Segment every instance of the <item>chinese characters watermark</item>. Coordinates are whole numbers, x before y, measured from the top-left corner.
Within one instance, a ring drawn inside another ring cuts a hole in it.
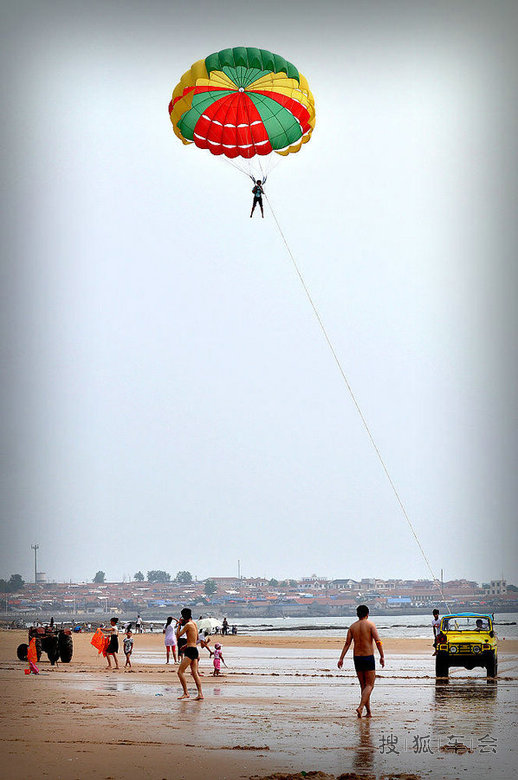
[[[470,753],[497,753],[497,738],[489,734],[479,737],[451,734],[453,735],[435,737],[430,734],[421,735],[416,733],[410,737],[406,736],[402,739],[392,732],[388,735],[384,734],[380,736],[378,749],[380,754],[384,755],[393,754],[398,755],[411,752],[415,754],[433,754],[439,752],[447,752],[459,754]]]

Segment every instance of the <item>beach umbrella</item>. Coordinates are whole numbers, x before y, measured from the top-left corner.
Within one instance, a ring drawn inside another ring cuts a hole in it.
[[[213,631],[220,628],[222,624],[222,620],[213,618],[204,618],[196,623],[199,631],[209,631],[209,633],[213,633]]]

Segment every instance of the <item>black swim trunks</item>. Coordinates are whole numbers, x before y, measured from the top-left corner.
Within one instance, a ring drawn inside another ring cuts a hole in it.
[[[195,647],[189,647],[191,646],[183,648],[183,655],[191,660],[195,660],[199,659],[199,653],[197,648]]]
[[[353,656],[354,663],[356,671],[370,671],[375,670],[375,662],[374,655],[367,656]]]

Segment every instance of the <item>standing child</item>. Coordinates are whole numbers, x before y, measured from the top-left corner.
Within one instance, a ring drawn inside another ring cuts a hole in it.
[[[110,657],[113,657],[115,668],[118,669],[119,667],[117,655],[119,648],[117,622],[118,624],[118,618],[111,618],[110,623],[110,627],[106,628],[102,628],[102,632],[107,635],[109,639],[109,643],[105,651],[108,665],[108,668],[111,668],[111,661]]]
[[[25,674],[39,674],[39,670],[36,664],[38,660],[37,653],[36,643],[36,639],[34,636],[30,641],[27,653],[27,658],[29,666],[28,669],[25,669]]]
[[[126,658],[125,668],[127,667],[131,667],[131,656],[133,648],[133,642],[132,631],[128,628],[126,632],[126,635],[123,641],[123,648]]]
[[[214,667],[213,676],[219,676],[220,673],[221,663],[222,660],[225,664],[222,652],[222,647],[220,643],[216,643],[214,647],[213,656],[213,665]]]
[[[166,649],[166,663],[169,664],[170,653],[172,652],[175,664],[177,662],[176,639],[176,624],[173,626],[173,617],[169,616],[163,629],[164,637],[164,642]]]

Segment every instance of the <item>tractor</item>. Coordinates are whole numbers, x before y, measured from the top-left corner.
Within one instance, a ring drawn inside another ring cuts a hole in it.
[[[28,640],[35,638],[36,642],[37,657],[39,662],[43,650],[47,653],[51,665],[55,665],[58,660],[68,664],[71,661],[73,653],[73,644],[72,633],[70,629],[57,629],[54,625],[52,618],[50,624],[42,627],[30,626],[28,633]],[[22,643],[17,647],[17,658],[22,661],[27,661],[28,644]]]

